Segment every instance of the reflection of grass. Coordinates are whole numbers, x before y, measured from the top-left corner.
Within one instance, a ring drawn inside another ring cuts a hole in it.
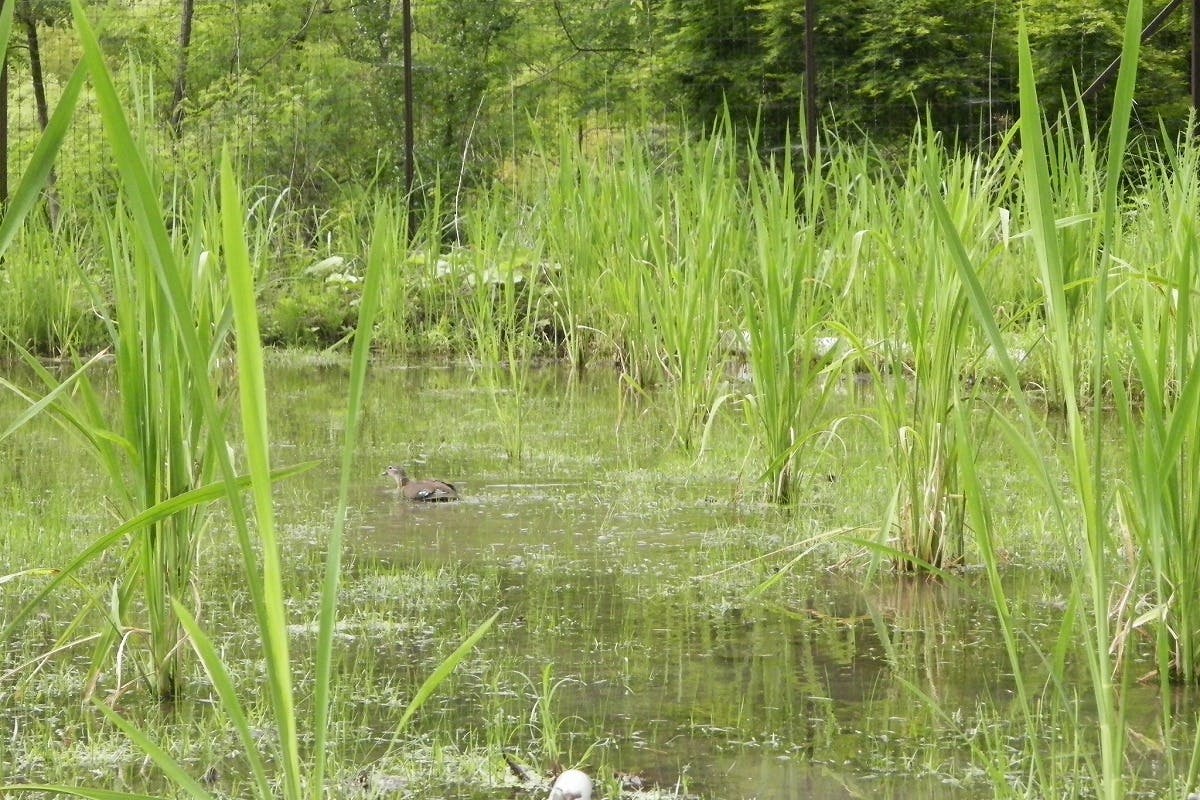
[[[1099,387],[1105,381],[1109,323],[1109,276],[1117,234],[1117,205],[1136,70],[1141,2],[1129,3],[1122,62],[1108,135],[1108,162],[1078,177],[1089,187],[1104,186],[1099,207],[1082,209],[1096,216],[1085,282],[1076,283],[1078,265],[1063,246],[1058,219],[1079,209],[1059,206],[1062,195],[1054,193],[1049,152],[1051,139],[1041,120],[1028,41],[1022,29],[1020,48],[1022,186],[1028,207],[1054,378],[1066,410],[1065,445],[1061,448],[1069,480],[1066,488],[1052,472],[1034,434],[1040,418],[1030,406],[1005,347],[993,311],[979,281],[979,267],[966,250],[944,204],[934,205],[971,299],[973,312],[1001,361],[1011,395],[1019,410],[1019,421],[1006,426],[1018,448],[1025,452],[1025,468],[1043,480],[1053,528],[1065,548],[1078,556],[1068,560],[1071,578],[1066,611],[1056,647],[1045,653],[1049,677],[1031,674],[1020,658],[1027,645],[1018,630],[1001,579],[989,500],[983,495],[973,461],[963,463],[967,505],[991,579],[993,598],[1014,674],[1019,713],[1024,715],[1031,782],[1039,795],[1060,795],[1075,789],[1070,784],[1080,778],[1061,769],[1063,757],[1088,764],[1087,777],[1081,781],[1106,800],[1123,798],[1129,785],[1126,695],[1131,677],[1115,628],[1126,612],[1118,607],[1114,622],[1112,584],[1116,580],[1110,558],[1119,541],[1112,526],[1104,470],[1106,445],[1097,425],[1103,410]],[[1086,685],[1096,718],[1091,726],[1071,717],[1080,699],[1067,671],[1071,646],[1078,647],[1086,670]],[[1037,735],[1049,707],[1051,716],[1066,723],[1065,746],[1039,745]],[[965,417],[957,420],[961,435],[970,435]],[[940,178],[931,170],[925,179],[932,188]],[[1045,696],[1035,695],[1036,686],[1046,679]]]
[[[500,789],[511,784],[498,748],[547,771],[530,717],[542,692],[541,671],[549,662],[558,687],[552,705],[559,750],[572,762],[597,741],[587,766],[675,775],[689,764],[688,781],[705,796],[746,792],[704,765],[721,764],[734,775],[835,763],[848,780],[868,774],[882,786],[966,780],[975,796],[988,787],[972,770],[1023,737],[1023,722],[1012,714],[1003,641],[988,605],[979,603],[983,576],[967,573],[973,591],[886,575],[864,588],[854,548],[830,538],[760,600],[746,600],[748,591],[798,552],[793,550],[735,567],[815,532],[883,512],[888,492],[873,439],[860,439],[854,452],[828,451],[828,468],[840,476],[864,476],[849,492],[841,481],[822,484],[797,517],[762,504],[738,505],[722,466],[743,453],[750,433],[739,425],[719,426],[709,444],[719,463],[693,461],[650,440],[650,419],[617,440],[604,375],[575,386],[569,413],[555,384],[539,386],[531,403],[529,453],[521,472],[531,483],[548,482],[598,461],[600,469],[550,494],[536,495],[524,487],[491,487],[511,472],[493,453],[454,449],[465,473],[478,477],[470,499],[488,529],[512,523],[512,534],[484,534],[467,550],[444,515],[425,515],[422,527],[380,528],[394,509],[365,468],[343,578],[335,638],[336,686],[330,711],[328,786],[350,785],[370,762],[364,781],[387,788],[400,779],[417,794],[444,796],[469,781]],[[288,555],[283,574],[293,649],[301,663],[317,639],[320,599],[312,586],[323,568],[323,552],[308,540],[323,542],[330,524],[330,478],[312,472],[286,483],[277,496],[282,516],[305,527],[280,531]],[[377,370],[364,408],[363,465],[392,445],[395,416],[452,399],[466,420],[490,417],[490,398],[469,390],[470,376],[431,370]],[[113,753],[138,789],[162,786],[137,770],[142,758],[122,746],[122,737],[73,706],[57,710],[58,723],[21,711],[20,773],[65,782],[80,774],[70,763],[90,735],[96,753]],[[250,600],[235,555],[213,551],[199,585],[207,615],[239,693],[251,698],[262,682],[253,623],[242,611]],[[126,699],[124,712],[137,714],[197,776],[216,766],[221,793],[246,794],[235,734],[216,709],[196,703],[186,721],[144,712]],[[1059,569],[1069,558],[1040,517],[1045,510],[1014,460],[982,462],[983,481],[1013,500],[1004,506],[1005,543],[1027,568],[1037,547]],[[344,369],[287,369],[267,372],[275,395],[322,398],[320,408],[290,408],[286,439],[300,454],[328,448],[330,409],[340,409]],[[1005,564],[1003,578],[1022,635],[1048,649],[1062,615],[1054,576]],[[394,724],[427,673],[500,601],[506,615],[383,758]],[[12,488],[16,504],[40,496],[88,507],[92,494],[72,498],[65,476],[52,472]],[[75,698],[70,662],[55,659],[22,697]],[[413,565],[410,548],[422,536],[445,537],[453,546],[442,567]],[[918,708],[898,678],[937,687],[946,715]],[[882,662],[871,608],[894,634],[895,665]],[[1040,747],[1054,747],[1062,719],[1047,710],[1038,726]],[[269,729],[269,709],[260,701],[246,709],[254,728]],[[996,457],[1012,458],[998,432],[981,443]],[[1042,666],[1031,643],[1021,664],[1032,675]],[[974,754],[962,743],[986,740],[1002,748]],[[50,538],[72,538],[67,513]],[[995,764],[996,774],[1019,778],[1016,766]],[[630,484],[654,490],[636,496],[622,490]],[[74,744],[61,744],[56,724]]]

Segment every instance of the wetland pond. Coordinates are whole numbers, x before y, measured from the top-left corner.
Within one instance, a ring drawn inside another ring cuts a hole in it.
[[[520,460],[509,457],[516,406],[464,368],[376,366],[372,372],[347,535],[337,651],[333,796],[361,794],[363,784],[393,796],[544,797],[515,785],[502,752],[544,772],[578,763],[602,776],[599,797],[617,796],[616,770],[636,777],[651,795],[720,798],[962,798],[990,795],[997,780],[1023,781],[1018,764],[1004,777],[996,754],[1018,749],[1026,730],[1012,707],[1013,680],[982,571],[945,583],[894,575],[846,538],[820,534],[845,528],[869,538],[888,501],[879,455],[866,426],[825,453],[793,515],[760,501],[755,456],[736,408],[722,415],[700,456],[680,452],[661,413],[626,396],[611,372],[601,370],[576,381],[555,367],[532,372],[521,408]],[[341,366],[276,363],[268,374],[276,464],[322,459],[320,467],[277,487],[288,561],[292,633],[300,660],[313,640],[324,543],[335,510],[346,376]],[[134,749],[79,704],[87,647],[68,650],[19,684],[11,672],[0,682],[5,758],[0,783],[23,779],[161,792]],[[47,424],[4,444],[7,522],[0,574],[65,562],[106,526],[100,481],[78,473],[88,463]],[[222,729],[193,658],[184,695],[171,710],[137,708],[145,699],[134,689],[118,703],[124,712],[151,724],[195,773],[211,775],[218,791],[239,795],[239,763],[234,735]],[[261,688],[253,654],[257,641],[232,542],[218,519],[203,543],[198,587],[204,621],[226,654],[246,653],[237,680],[247,693]],[[1035,552],[1005,576],[1033,674],[1059,628],[1065,590]],[[420,681],[471,631],[499,609],[497,623],[396,743],[391,732]],[[403,501],[380,471],[392,464],[457,483],[462,501],[426,506]],[[1154,739],[1161,702],[1154,683],[1129,689],[1129,725]],[[64,593],[39,619],[46,640],[22,645],[49,648],[82,600]],[[1150,790],[1162,776],[1161,756],[1150,748],[1137,770]],[[38,564],[24,563],[21,536],[41,536]],[[1015,530],[1037,516],[1014,497]],[[5,671],[32,655],[14,652],[5,655]],[[1002,464],[991,464],[994,482],[1010,480]],[[779,580],[756,597],[754,587],[774,576]],[[11,612],[15,591],[0,604],[0,616]],[[1088,724],[1084,701],[1073,724]],[[103,586],[104,561],[90,573]],[[20,409],[5,397],[4,414]]]

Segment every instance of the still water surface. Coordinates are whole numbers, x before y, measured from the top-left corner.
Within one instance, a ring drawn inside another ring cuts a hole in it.
[[[419,716],[418,729],[451,733],[464,749],[506,750],[548,771],[554,763],[538,763],[553,748],[568,766],[577,758],[640,776],[650,784],[708,798],[962,798],[993,794],[972,742],[1017,740],[1024,734],[1011,709],[1013,682],[981,573],[945,584],[873,571],[859,549],[836,539],[797,562],[781,582],[752,600],[750,591],[803,549],[769,555],[818,533],[879,520],[886,500],[873,441],[848,437],[790,518],[759,501],[755,484],[756,459],[738,413],[724,415],[702,457],[679,452],[660,413],[625,395],[610,372],[575,381],[557,369],[535,371],[521,403],[521,458],[511,456],[516,404],[510,394],[497,396],[466,369],[377,367],[372,374],[347,538],[343,660],[369,660],[380,687],[344,687],[352,723],[339,735],[358,738],[367,757],[379,754],[408,697],[447,648],[499,609],[501,618],[464,669]],[[273,366],[269,378],[276,463],[321,458],[321,467],[279,488],[280,512],[291,555],[321,551],[335,498],[344,414],[345,370],[310,366]],[[1058,630],[1063,591],[1054,577],[1023,566],[1006,577],[1033,673]],[[464,498],[456,504],[421,505],[403,501],[379,472],[394,462],[416,475],[453,480]],[[457,588],[430,619],[410,619],[415,584],[397,575],[450,574]],[[1130,689],[1131,724],[1152,738],[1159,704],[1152,686]],[[444,797],[513,797],[513,788],[443,786]],[[357,597],[395,611],[386,625],[358,621]],[[1143,772],[1152,782],[1157,756],[1150,751]],[[398,705],[379,700],[387,690],[396,693]]]
[[[975,797],[991,790],[967,747],[973,735],[1020,736],[1008,713],[1013,685],[982,575],[967,574],[958,586],[867,572],[865,559],[838,566],[814,554],[760,601],[746,598],[763,571],[735,565],[811,533],[878,519],[883,501],[869,447],[844,450],[835,481],[814,486],[795,523],[756,500],[752,458],[735,414],[718,431],[711,453],[693,462],[671,448],[665,422],[622,397],[611,373],[574,383],[557,370],[537,374],[523,405],[526,436],[519,463],[503,454],[503,425],[489,390],[460,370],[376,370],[361,462],[375,470],[400,462],[416,473],[455,481],[465,499],[454,505],[421,506],[400,501],[383,480],[363,473],[351,563],[446,564],[499,575],[500,594],[478,605],[475,620],[503,607],[500,628],[481,645],[481,656],[510,664],[517,699],[505,710],[514,720],[530,713],[530,700],[519,691],[549,668],[560,685],[553,697],[569,753],[575,757],[600,740],[610,764],[669,788],[682,780],[690,793],[717,798]],[[335,430],[340,387],[314,403],[312,375],[288,376],[276,375],[285,401],[278,428],[291,431],[302,457]],[[1062,597],[1052,578],[1020,570],[1008,586],[1027,635],[1046,639],[1056,633]],[[479,726],[484,709],[453,703],[444,708],[464,734]],[[1143,713],[1130,716],[1152,726],[1156,702],[1148,689]],[[1036,671],[1038,655],[1031,645],[1028,664]],[[792,553],[765,562],[774,570]]]

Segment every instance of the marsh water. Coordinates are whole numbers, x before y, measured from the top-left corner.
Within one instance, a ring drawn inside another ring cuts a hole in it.
[[[380,366],[373,369],[347,539],[338,656],[342,667],[336,745],[381,781],[419,751],[440,777],[420,791],[450,797],[541,796],[505,783],[501,751],[544,773],[577,763],[636,776],[643,787],[707,798],[973,797],[991,793],[986,757],[1025,735],[1012,705],[1011,671],[982,574],[968,569],[951,581],[895,575],[852,540],[872,537],[887,500],[876,447],[866,426],[819,456],[795,512],[785,513],[761,501],[753,447],[734,403],[714,427],[703,452],[685,452],[672,440],[670,421],[655,405],[628,393],[608,369],[574,377],[556,366],[532,371],[519,396],[465,368]],[[275,364],[269,375],[276,463],[320,459],[318,468],[281,486],[278,495],[294,585],[294,641],[310,641],[319,566],[336,499],[346,374],[339,364]],[[1066,591],[1034,554],[1015,558],[1006,580],[1034,674],[1057,633]],[[253,639],[231,552],[217,525],[203,549],[213,585],[205,617],[230,649]],[[421,679],[478,624],[499,610],[499,620],[469,660],[423,709],[403,742],[389,749],[393,726]],[[6,453],[8,481],[44,484],[47,498],[86,496],[91,480],[62,468],[68,444]],[[423,505],[404,501],[379,472],[395,462],[415,474],[455,481],[464,499],[456,503]],[[1152,739],[1161,702],[1153,683],[1129,689],[1130,725]],[[197,745],[194,764],[237,771],[227,754]],[[74,530],[102,524],[94,508],[59,509]],[[138,757],[127,753],[119,784],[143,788]],[[6,730],[35,727],[9,693]],[[19,761],[5,766],[6,776],[63,778]],[[1140,771],[1152,788],[1160,759],[1150,751]],[[1088,709],[1083,689],[1076,724],[1086,724]],[[81,767],[81,780],[95,780],[95,767]]]

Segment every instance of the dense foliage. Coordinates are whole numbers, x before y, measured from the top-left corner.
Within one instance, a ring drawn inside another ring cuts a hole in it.
[[[460,192],[504,171],[546,131],[566,121],[582,135],[688,119],[694,131],[710,127],[727,111],[737,127],[758,130],[767,144],[778,144],[796,127],[804,106],[804,0],[587,0],[576,2],[418,0],[412,4],[417,183],[426,190],[438,183]],[[174,163],[186,169],[213,163],[221,142],[235,142],[247,176],[289,191],[311,207],[327,207],[350,186],[397,185],[404,170],[403,24],[400,0],[251,0],[206,2],[97,0],[90,5],[107,51],[143,105],[144,132],[156,131]],[[1002,0],[827,0],[817,3],[816,50],[821,121],[844,138],[864,133],[877,142],[907,141],[919,114],[926,114],[937,128],[968,142],[1004,132],[1015,117],[1015,36],[1019,6],[1023,6],[1046,104],[1055,107],[1091,82],[1118,53],[1125,0],[1028,0],[1023,5]],[[22,0],[17,8],[23,46],[11,54],[12,161],[21,157],[38,128],[27,100],[42,83],[52,101],[77,59],[62,0]],[[1175,130],[1184,123],[1187,102],[1187,17],[1179,12],[1145,44],[1137,102],[1141,125],[1156,130],[1160,116]],[[67,187],[93,187],[98,177],[97,132],[81,120],[61,168]]]

